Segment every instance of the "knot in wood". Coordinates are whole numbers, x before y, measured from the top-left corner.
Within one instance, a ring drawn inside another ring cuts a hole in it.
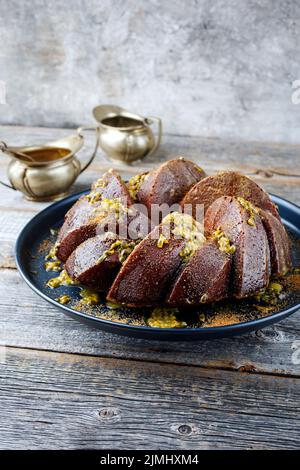
[[[115,409],[111,408],[103,408],[99,410],[99,416],[100,418],[105,420],[109,420],[116,417],[118,413],[117,413]]]
[[[178,427],[178,431],[179,433],[184,435],[188,435],[192,433],[192,428],[188,425],[184,424],[186,425],[181,425]]]

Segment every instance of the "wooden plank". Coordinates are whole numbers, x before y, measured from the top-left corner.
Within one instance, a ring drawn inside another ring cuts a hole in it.
[[[297,339],[299,328],[296,317],[283,323],[278,327],[268,329],[256,336],[251,334],[247,341],[251,343],[247,350],[240,346],[245,344],[245,339],[225,340],[227,355],[221,347],[209,346],[205,343],[197,346],[197,355],[191,354],[195,347],[184,344],[180,345],[180,352],[173,346],[149,343],[146,352],[143,348],[144,342],[136,343],[136,341],[119,338],[92,330],[65,318],[54,309],[49,307],[32,294],[16,275],[5,271],[3,275],[2,290],[4,297],[8,290],[10,299],[15,299],[15,281],[20,285],[22,296],[15,301],[19,309],[12,314],[4,303],[5,313],[2,317],[9,344],[30,347],[37,347],[95,354],[120,354],[120,357],[133,357],[159,361],[160,351],[164,351],[163,357],[165,361],[201,364],[205,366],[220,367],[237,369],[245,367],[269,373],[298,374],[298,369],[291,359],[294,352],[292,348]],[[292,146],[224,141],[194,137],[165,136],[165,141],[160,151],[156,156],[139,163],[137,167],[125,167],[115,163],[125,176],[152,166],[159,160],[183,153],[197,160],[211,172],[228,167],[247,170],[251,175],[256,173],[256,179],[271,191],[291,198],[296,201],[300,200],[299,181],[297,175],[299,168],[299,146]],[[1,245],[0,266],[6,268],[15,268],[13,252],[16,237],[19,230],[35,213],[48,205],[26,201],[19,193],[0,187],[0,239]],[[43,142],[65,135],[70,130],[56,129],[9,127],[0,127],[1,138],[17,144],[29,142]],[[82,175],[74,187],[73,191],[85,188],[111,165],[100,151],[96,161],[87,172]],[[85,155],[91,152],[93,135],[88,133]],[[269,347],[268,360],[262,360],[260,350],[263,341],[263,348]],[[40,332],[40,326],[50,314],[49,332],[48,326]],[[23,312],[27,310],[30,304],[34,305],[30,314],[24,317]],[[21,339],[18,328],[21,321],[23,326]],[[69,331],[72,324],[72,334],[66,336],[66,327]],[[102,347],[97,346],[100,334]],[[0,162],[3,168],[6,163],[3,158]],[[84,341],[78,341],[82,334]],[[55,335],[50,334],[54,327]]]
[[[267,191],[273,193],[290,200],[295,203],[300,204],[300,178],[296,177],[288,177],[275,175],[271,178],[264,177],[261,175],[256,176],[250,175],[251,177]],[[11,190],[0,185],[0,211],[4,210],[8,208],[15,211],[36,213],[46,207],[50,203],[35,202],[26,200],[20,192]],[[70,194],[90,188],[91,183],[97,179],[101,175],[112,165],[108,165],[96,170],[93,168],[85,172],[72,187],[70,190]],[[138,171],[131,169],[131,173],[127,170],[118,169],[124,178],[127,179]]]
[[[223,168],[230,164],[239,164],[245,166],[250,171],[254,172],[260,169],[266,169],[268,166],[281,174],[300,175],[299,166],[299,155],[300,145],[295,145],[274,143],[241,141],[226,139],[210,138],[198,136],[181,136],[166,134],[162,140],[162,144],[157,153],[139,162],[135,162],[134,166],[140,168],[151,167],[156,162],[182,154],[199,161],[204,160],[209,166],[217,164]],[[0,138],[10,144],[21,145],[36,143],[42,143],[71,134],[73,131],[69,129],[63,129],[11,126],[0,126]],[[94,132],[86,131],[86,142],[82,154],[86,156],[90,154],[94,143]],[[94,164],[111,164],[104,155],[100,149]],[[127,166],[112,162],[124,170]]]
[[[0,185],[0,213],[5,212],[6,216],[14,218],[17,211],[24,215],[24,223],[37,213],[49,205],[51,203],[45,203],[29,201],[24,198],[20,192],[14,191]],[[259,176],[254,178],[257,182],[269,192],[276,194],[295,203],[300,205],[300,178],[275,176],[272,178],[267,178]],[[80,177],[78,181],[74,184],[70,190],[70,194],[87,189],[91,184],[94,181],[110,167],[106,166],[99,169],[88,171]],[[127,169],[125,174],[122,170],[120,172],[126,180],[136,171],[129,173]]]
[[[2,269],[0,281],[0,345],[45,350],[40,352],[0,348],[0,370],[2,414],[0,425],[0,445],[4,448],[141,448],[145,449],[254,448],[299,448],[299,426],[300,326],[299,313],[275,326],[247,336],[210,342],[192,343],[159,343],[120,337],[89,328],[68,318],[36,296],[24,283],[14,269]],[[154,166],[160,161],[179,155],[184,155],[197,161],[210,174],[223,169],[233,169],[246,172],[266,189],[300,204],[300,183],[299,146],[246,142],[237,142],[197,137],[181,137],[166,135],[162,146],[157,154],[131,167],[109,162],[100,150],[93,165],[81,176],[73,187],[72,192],[84,189],[103,172],[112,166],[119,169],[124,178]],[[0,186],[0,267],[15,268],[13,249],[17,233],[26,221],[48,204],[25,201],[21,195]],[[45,142],[69,134],[71,130],[1,126],[0,138],[14,144]],[[93,144],[93,134],[88,132],[83,157],[90,155]],[[0,173],[4,173],[8,160],[1,156]],[[240,373],[244,371],[256,373],[252,375]],[[53,354],[45,351],[57,351],[62,354]]]
[[[15,268],[14,249],[16,239],[18,234],[27,222],[31,219],[34,214],[30,212],[26,211],[0,210],[0,241],[1,245],[0,260],[0,267],[7,268]]]
[[[288,190],[290,197],[295,203],[300,201],[299,189],[300,179],[300,161],[299,157],[300,145],[288,145],[282,144],[234,141],[200,137],[193,137],[169,135],[165,135],[162,145],[156,154],[131,166],[109,161],[100,149],[94,163],[79,179],[73,190],[88,186],[100,174],[108,168],[113,166],[120,171],[125,178],[135,173],[149,169],[161,162],[179,155],[184,155],[196,161],[210,174],[225,169],[240,170],[250,175],[267,189],[283,196],[287,195],[286,189]],[[14,126],[0,126],[0,139],[18,145],[29,143],[46,142],[70,134],[70,129],[27,128]],[[0,198],[2,207],[10,201],[20,207],[23,201],[18,199],[18,195],[5,189],[4,199]],[[89,156],[94,145],[92,132],[86,132],[86,145],[81,152],[83,160]],[[1,174],[5,170],[8,160],[3,156],[0,161]],[[37,207],[36,203],[26,202],[26,207]]]
[[[22,196],[18,193],[14,192],[13,197],[9,197],[11,193],[7,190],[0,187],[0,241],[1,245],[0,260],[0,268],[15,267],[14,256],[14,248],[17,237],[20,231],[31,218],[40,211],[45,208],[48,204],[44,203],[35,203],[23,200]],[[278,188],[273,185],[269,185],[269,190],[275,194],[280,192],[282,196],[295,202],[300,204],[300,191],[295,191],[291,196],[291,187],[287,185],[280,186],[278,183]],[[88,181],[87,184],[79,187],[78,184],[75,189],[80,190],[88,186]]]
[[[12,217],[15,212],[28,213],[28,217],[32,216],[46,207],[51,203],[45,203],[29,201],[22,196],[20,192],[14,191],[0,185],[0,212],[8,211],[12,211]],[[300,205],[300,179],[296,178],[297,179],[282,177],[275,177],[272,179],[266,179],[254,178],[257,182],[269,192],[280,196],[290,200],[295,203]],[[105,169],[98,171],[88,171],[80,177],[80,180],[71,187],[70,194],[90,188],[91,183],[97,179],[105,170]]]
[[[1,204],[8,198],[7,190],[0,188],[0,209],[0,242],[1,246],[0,259],[0,268],[15,268],[14,253],[14,248],[16,239],[18,234],[23,227],[34,215],[47,206],[47,204],[28,202],[29,201],[24,202],[22,196],[18,193],[14,193],[14,199],[10,201],[7,200],[5,207]],[[280,191],[288,199],[290,195],[290,187],[284,187]],[[297,201],[298,197],[300,202],[300,192],[293,194],[293,199]],[[280,192],[273,185],[269,187],[273,193]],[[88,183],[84,186],[87,187]]]
[[[83,354],[114,358],[112,357],[200,366],[206,368],[227,369],[237,371],[246,371],[257,373],[300,376],[300,321],[299,312],[275,326],[267,328],[259,332],[237,337],[212,341],[167,343],[163,342],[141,340],[114,335],[96,330],[67,317],[63,313],[40,298],[30,290],[15,270],[1,270],[0,283],[0,344],[17,347]]]
[[[8,349],[0,367],[1,398],[0,447],[10,449],[134,449],[299,449],[300,421],[300,391],[298,379],[237,374],[231,372],[206,370],[192,367],[163,365],[52,353]]]

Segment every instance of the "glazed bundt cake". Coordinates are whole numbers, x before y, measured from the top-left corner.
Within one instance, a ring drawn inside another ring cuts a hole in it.
[[[270,199],[268,194],[259,186],[249,178],[239,173],[227,171],[225,172],[220,172],[216,175],[207,177],[203,179],[193,186],[185,195],[182,200],[182,205],[190,204],[194,207],[198,204],[203,204],[205,212],[211,204],[217,199],[222,196],[230,196],[241,197],[250,202],[255,206],[270,212],[276,217],[280,219],[277,209]]]
[[[114,170],[107,172],[93,185],[89,194],[81,197],[68,212],[59,233],[56,245],[57,257],[65,263],[65,268],[71,279],[82,285],[106,294],[108,300],[131,307],[167,305],[174,307],[193,306],[214,302],[231,297],[239,299],[251,296],[266,289],[272,275],[284,275],[291,267],[291,254],[289,238],[276,208],[265,191],[249,178],[236,172],[221,172],[214,176],[206,176],[203,170],[194,163],[181,157],[165,163],[153,171],[135,176],[126,184]],[[157,226],[149,216],[152,204],[165,204],[171,206],[178,202],[183,211],[173,211],[161,219]],[[204,220],[198,222],[195,218],[197,204],[204,204]],[[186,204],[192,210],[192,214],[185,213]],[[140,210],[140,204],[144,205],[146,211]]]
[[[206,176],[205,172],[199,166],[183,157],[179,157],[179,158],[168,161],[161,165],[159,168],[155,169],[142,178],[142,180],[137,192],[137,200],[141,203],[145,205],[150,213],[153,204],[161,204],[165,203],[170,206],[180,202],[187,192],[198,182]]]
[[[136,242],[126,239],[121,239],[118,235],[108,232],[88,239],[79,245],[72,253],[65,264],[65,268],[69,276],[75,281],[85,286],[101,292],[107,292],[112,284],[123,263],[135,246]]]
[[[163,304],[166,298],[166,294],[176,275],[176,273],[186,260],[193,255],[197,249],[205,243],[205,238],[202,232],[202,228],[191,216],[182,214],[175,212],[165,217],[160,225],[155,228],[133,251],[123,265],[112,286],[108,294],[108,299],[115,302],[125,305],[137,307],[142,305],[149,306]]]
[[[91,192],[87,195],[82,196],[71,208],[66,214],[64,223],[59,232],[57,243],[57,256],[61,261],[65,262],[74,250],[84,241],[100,233],[108,231],[111,226],[115,227],[114,232],[119,233],[124,237],[126,237],[128,223],[135,221],[135,225],[140,237],[144,236],[149,232],[148,218],[136,209],[131,209],[133,202],[127,187],[118,174],[114,170],[110,170],[99,179],[92,185]]]
[[[208,240],[191,258],[181,271],[174,282],[166,299],[166,303],[171,306],[184,306],[199,305],[199,303],[208,303],[227,298],[229,294],[230,273],[232,260],[231,252],[233,251],[232,247],[229,245],[220,250],[217,240]]]
[[[228,238],[235,248],[233,255],[232,276],[232,295],[237,298],[242,298],[250,295],[267,287],[270,276],[270,255],[267,237],[261,220],[259,214],[259,210],[248,201],[242,198],[238,197],[223,196],[211,204],[206,212],[204,221],[205,227],[205,233],[210,234],[220,231]]]

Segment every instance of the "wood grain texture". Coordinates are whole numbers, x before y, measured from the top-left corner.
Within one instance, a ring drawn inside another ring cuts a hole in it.
[[[166,135],[159,151],[154,155],[132,166],[127,166],[117,162],[112,162],[108,160],[100,149],[95,161],[77,181],[69,191],[73,193],[85,189],[106,170],[112,166],[119,170],[124,178],[128,178],[134,174],[151,168],[163,160],[173,158],[179,155],[184,155],[192,159],[205,169],[208,174],[227,169],[237,170],[247,173],[267,190],[300,204],[300,146],[292,145],[268,144],[230,141],[197,137],[189,137],[170,135]],[[3,247],[0,256],[0,267],[14,267],[13,250],[16,237],[18,232],[33,215],[46,207],[48,203],[38,203],[25,200],[19,192],[0,186],[0,241]],[[70,134],[70,129],[27,128],[15,126],[0,126],[0,139],[15,145],[42,143]],[[94,143],[94,137],[92,132],[86,132],[86,143],[80,154],[83,160],[87,158],[92,151]],[[5,172],[9,159],[1,154],[0,169],[2,179],[5,179]]]
[[[160,148],[155,154],[132,166],[126,166],[121,163],[109,161],[100,149],[94,162],[89,168],[79,179],[73,190],[77,190],[83,187],[87,187],[96,177],[108,168],[113,166],[121,172],[123,176],[127,177],[135,173],[151,168],[161,161],[183,155],[197,162],[208,174],[227,169],[243,171],[252,177],[269,191],[275,192],[279,195],[285,196],[288,189],[291,200],[300,202],[299,186],[300,182],[300,146],[269,143],[236,141],[201,137],[190,137],[171,135],[165,135]],[[0,139],[15,145],[20,145],[45,142],[70,134],[70,129],[28,128],[13,126],[0,126]],[[42,204],[24,202],[17,193],[11,193],[5,189],[5,194],[9,194],[10,201],[18,207],[25,207],[37,210]],[[94,137],[92,132],[86,132],[86,144],[80,153],[83,159],[88,158],[92,151],[94,143]],[[2,156],[0,163],[0,169],[4,172],[8,159]],[[284,185],[290,185],[286,189]]]
[[[122,337],[95,330],[66,317],[58,310],[35,295],[23,281],[15,269],[14,246],[18,232],[30,218],[48,205],[26,201],[21,194],[0,186],[0,346],[0,401],[1,405],[0,448],[108,448],[131,449],[290,448],[299,448],[299,431],[300,323],[299,312],[275,326],[245,336],[213,341],[170,343],[153,342]],[[100,150],[95,162],[78,180],[71,191],[75,192],[86,188],[110,166],[119,169],[124,178],[154,166],[160,161],[183,154],[199,163],[210,175],[218,170],[233,169],[246,172],[267,190],[300,204],[300,146],[226,141],[215,139],[166,135],[159,153],[131,168],[107,161]],[[1,126],[0,138],[12,144],[44,142],[69,134],[71,130],[36,128],[8,127]],[[93,147],[93,135],[88,133],[82,158],[87,158]],[[3,177],[8,160],[1,155],[0,172]]]
[[[10,346],[55,351],[115,358],[127,358],[140,360],[192,365],[208,368],[214,368],[257,373],[300,376],[300,319],[298,313],[276,325],[269,327],[256,333],[212,341],[166,343],[157,341],[148,341],[114,335],[96,330],[67,317],[63,313],[34,294],[19,276],[15,270],[1,270],[0,285],[0,344]],[[297,359],[299,351],[299,363]]]
[[[0,364],[1,384],[1,399],[0,448],[33,449],[39,448],[56,449],[92,448],[97,449],[227,449],[233,447],[237,449],[299,449],[300,421],[299,409],[296,405],[300,399],[300,390],[296,379],[231,373],[227,371],[215,371],[183,366],[173,366],[117,360],[18,350],[7,348],[4,363]]]

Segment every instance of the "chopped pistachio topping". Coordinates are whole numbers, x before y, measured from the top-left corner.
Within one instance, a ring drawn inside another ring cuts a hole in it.
[[[241,197],[237,197],[237,199],[241,206],[246,209],[249,215],[249,219],[247,221],[248,225],[255,227],[255,215],[259,213],[259,209],[255,206],[249,201]]]
[[[231,254],[235,253],[236,249],[237,248],[233,245],[232,245],[228,237],[226,237],[223,231],[219,228],[217,230],[213,232],[212,237],[212,239],[216,240],[220,251],[226,253]]]
[[[100,302],[100,298],[98,293],[89,289],[83,289],[80,291],[80,295],[82,299],[81,302],[86,305],[95,305],[99,303]]]
[[[106,301],[106,307],[112,310],[114,310],[118,309],[122,307],[122,305],[114,302],[108,301]]]
[[[202,322],[202,323],[206,321],[206,317],[204,313],[199,313],[199,316],[198,317],[200,322]]]
[[[99,264],[106,260],[108,256],[115,254],[113,253],[118,253],[119,255],[119,261],[123,264],[131,252],[132,252],[136,245],[140,240],[129,241],[127,240],[115,240],[110,246],[101,256],[98,261],[98,265]]]
[[[113,242],[108,249],[104,251],[104,252],[101,256],[98,261],[98,265],[99,264],[106,260],[108,256],[113,255],[116,251],[116,249],[120,247],[121,243],[121,240],[116,240],[118,241]]]
[[[59,243],[57,242],[55,242],[55,243],[52,247],[47,255],[45,256],[45,260],[57,260],[57,252],[59,247]]]
[[[170,308],[156,307],[152,312],[150,316],[147,321],[147,323],[150,327],[165,328],[182,328],[187,326],[186,322],[178,320],[176,316],[179,310]]]
[[[207,294],[203,294],[200,299],[200,303],[202,303],[202,304],[207,302],[208,296]]]
[[[135,248],[136,244],[133,240],[132,242],[128,242],[128,243],[123,245],[119,251],[119,259],[122,264],[124,263],[127,258],[133,250]]]
[[[276,282],[270,282],[270,283],[266,289],[256,294],[254,297],[258,302],[269,305],[276,305],[280,299],[282,295],[283,287],[280,283]]]
[[[103,192],[102,189],[103,189],[108,185],[108,181],[104,180],[101,178],[94,183],[92,191],[86,196],[86,197],[91,205],[100,200],[101,200]]]
[[[57,228],[50,228],[50,231],[51,235],[56,236],[57,236],[57,235],[59,231],[59,229]]]
[[[57,301],[58,302],[64,305],[70,302],[71,301],[71,297],[67,295],[63,295],[56,299]]]
[[[58,260],[53,260],[55,261],[50,261],[46,262],[44,266],[46,271],[51,271],[60,272],[62,269],[62,263]]]
[[[94,183],[93,187],[94,189],[99,188],[103,188],[107,187],[108,183],[108,181],[101,178],[100,178]]]
[[[159,248],[163,248],[164,244],[168,244],[169,242],[167,238],[165,237],[163,233],[161,233],[157,242],[157,247]]]
[[[46,285],[51,288],[56,288],[62,285],[63,285],[67,286],[76,284],[76,282],[71,279],[65,270],[62,270],[59,276],[52,278],[48,281]]]
[[[137,195],[140,188],[142,184],[145,180],[147,176],[147,173],[143,173],[145,174],[140,174],[136,175],[129,179],[128,184],[127,182],[127,187],[129,191],[131,197],[135,200],[137,199]]]
[[[255,305],[255,308],[259,311],[264,314],[268,314],[270,312],[274,311],[274,306]]]
[[[91,205],[98,201],[101,200],[102,196],[102,191],[93,191],[86,196],[86,197]]]
[[[204,172],[202,168],[196,164],[194,164],[194,168],[200,173],[203,173]]]
[[[92,210],[94,211],[96,219],[97,218],[103,218],[110,214],[114,215],[115,216],[117,220],[129,212],[129,208],[125,207],[121,201],[120,198],[115,198],[111,199],[105,198],[101,201],[101,204]]]
[[[167,215],[163,220],[162,225],[169,225],[171,229],[171,233],[176,237],[183,238],[186,242],[183,248],[180,253],[180,255],[183,259],[184,262],[186,262],[193,256],[197,249],[198,249],[203,245],[206,240],[202,232],[202,226],[191,216],[187,214],[183,214],[178,212],[174,212]]]

